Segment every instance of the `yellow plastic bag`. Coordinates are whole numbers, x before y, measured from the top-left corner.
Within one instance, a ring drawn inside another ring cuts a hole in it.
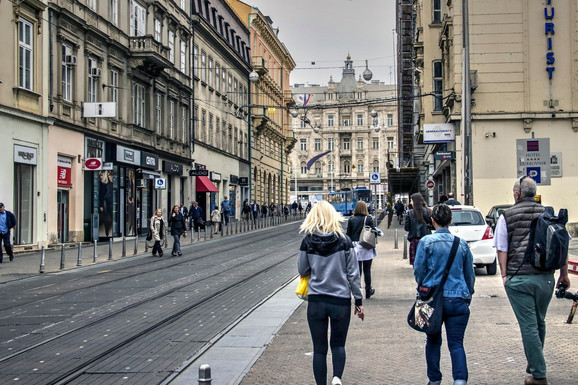
[[[300,280],[298,285],[295,291],[296,294],[300,299],[307,300],[308,288],[308,284],[310,276],[310,275],[304,277],[302,276],[301,275]]]

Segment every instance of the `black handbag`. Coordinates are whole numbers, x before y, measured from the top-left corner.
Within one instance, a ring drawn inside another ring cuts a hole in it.
[[[151,229],[149,227],[149,229],[148,233],[146,237],[146,241],[151,241],[153,237],[153,234]]]
[[[444,305],[443,289],[456,254],[459,245],[460,239],[454,236],[452,246],[442,279],[438,285],[428,291],[428,298],[418,295],[407,317],[407,321],[409,326],[418,331],[428,334],[436,334],[441,332],[443,317],[443,303]]]

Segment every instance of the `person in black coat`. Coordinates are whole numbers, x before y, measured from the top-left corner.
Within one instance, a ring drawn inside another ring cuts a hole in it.
[[[169,225],[171,229],[171,234],[174,239],[172,251],[172,255],[175,256],[178,254],[180,257],[182,254],[180,246],[180,236],[182,235],[186,237],[186,222],[184,216],[179,209],[179,205],[175,205],[169,218]]]
[[[2,244],[3,242],[4,248],[9,258],[13,262],[14,256],[10,241],[10,234],[12,229],[15,228],[17,222],[15,217],[13,213],[5,209],[4,203],[0,203],[0,263],[3,263]]]
[[[426,209],[423,197],[420,193],[415,193],[409,197],[413,208],[407,214],[404,228],[408,233],[407,238],[410,243],[409,248],[409,262],[413,267],[419,240],[426,235],[430,235],[432,226],[431,217],[428,210]]]

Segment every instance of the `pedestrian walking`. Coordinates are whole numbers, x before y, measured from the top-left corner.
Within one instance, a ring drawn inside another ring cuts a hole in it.
[[[331,325],[330,343],[333,366],[333,376],[332,385],[340,385],[346,359],[345,344],[351,317],[351,294],[355,300],[355,314],[363,321],[365,313],[362,304],[362,296],[359,272],[351,240],[343,231],[341,223],[344,219],[327,201],[320,201],[312,210],[300,227],[300,232],[307,234],[301,244],[298,262],[298,271],[301,276],[310,276],[308,287],[308,297],[307,318],[313,345],[313,373],[317,385],[327,385],[328,326]]]
[[[245,199],[243,203],[243,207],[242,211],[243,213],[243,218],[246,222],[247,221],[251,218],[251,207],[248,200],[249,199]]]
[[[195,232],[199,231],[204,221],[203,222],[203,217],[204,217],[202,208],[198,205],[198,202],[193,201],[192,204],[190,211],[190,228]]]
[[[169,219],[169,224],[171,228],[171,234],[173,238],[172,256],[181,256],[182,254],[180,243],[180,237],[182,236],[186,237],[186,222],[184,217],[180,210],[178,205],[174,205],[173,210]]]
[[[424,236],[431,234],[430,226],[432,226],[430,214],[424,206],[424,201],[422,195],[419,193],[413,193],[410,198],[410,202],[413,207],[406,216],[405,223],[405,229],[408,233],[407,238],[410,242],[409,249],[409,261],[410,265],[414,265],[415,256],[419,240]]]
[[[300,215],[300,217],[303,211],[303,206],[301,202],[299,202],[298,207],[299,213]]]
[[[185,203],[181,203],[180,206],[180,211],[183,215],[186,222],[188,219],[189,211],[185,205],[183,204]]]
[[[256,223],[260,209],[259,205],[255,202],[257,201],[253,201],[252,208],[253,219],[254,223]]]
[[[387,207],[388,224],[387,227],[389,229],[391,225],[393,216],[393,207],[391,202],[388,202]]]
[[[470,312],[469,306],[474,292],[475,276],[472,254],[466,241],[460,238],[460,243],[443,288],[443,323],[446,329],[447,343],[452,363],[452,374],[455,385],[466,385],[468,380],[468,373],[466,355],[463,345],[464,334],[469,320]],[[432,209],[432,223],[436,230],[434,234],[423,237],[419,242],[416,254],[414,268],[414,274],[417,285],[418,293],[425,293],[440,284],[447,264],[454,237],[450,232],[448,227],[452,219],[452,211],[447,205],[439,204]],[[435,334],[427,334],[427,339],[425,351],[427,367],[428,385],[440,385],[442,378],[440,366],[442,335],[441,330]],[[414,201],[414,207],[423,207],[418,202]]]
[[[288,217],[290,210],[288,205],[284,205],[283,208],[283,213],[286,221],[288,218]]]
[[[494,240],[504,286],[511,306],[518,321],[527,362],[526,372],[531,375],[524,380],[525,385],[548,385],[546,366],[543,350],[545,341],[546,329],[545,319],[554,288],[554,272],[538,270],[531,265],[525,258],[525,254],[529,241],[531,223],[543,213],[545,208],[534,200],[537,189],[536,182],[530,177],[524,176],[515,182],[513,189],[513,194],[515,202],[514,206],[504,211],[498,221]],[[564,285],[570,287],[567,265],[560,269],[560,273],[556,286]]]
[[[4,204],[0,202],[0,263],[3,263],[3,259],[2,244],[4,245],[5,253],[9,256],[9,260],[12,261],[14,260],[14,255],[11,244],[11,230],[14,229],[17,223],[16,218],[13,213],[7,210],[6,209]]]
[[[366,203],[362,201],[358,201],[355,206],[353,214],[348,220],[346,233],[351,239],[355,249],[358,262],[360,275],[362,274],[364,278],[366,299],[368,299],[375,294],[375,290],[372,286],[372,281],[371,268],[373,260],[377,255],[376,248],[368,249],[359,244],[360,235],[365,225],[371,227],[376,234],[380,235],[384,234],[375,225],[372,217],[369,215]]]
[[[223,201],[221,203],[221,209],[224,221],[224,224],[228,226],[231,208],[231,204],[227,196],[225,196]]]
[[[166,227],[167,227],[165,219],[162,216],[162,209],[157,209],[154,216],[151,219],[150,223],[150,227],[152,234],[152,239],[154,240],[154,244],[152,250],[152,254],[154,258],[158,252],[159,257],[163,257],[163,251],[162,247],[166,241]]]
[[[443,203],[447,205],[461,205],[461,203],[455,199],[454,193],[450,192],[447,196],[448,200],[447,198]]]
[[[298,207],[297,201],[295,200],[291,205],[292,215],[295,216],[296,216],[297,211]]]
[[[221,213],[217,207],[215,207],[215,208],[211,213],[211,220],[213,224],[214,232],[215,234],[219,232],[221,229]]]
[[[265,204],[264,202],[261,206],[262,218],[263,218],[267,217],[268,209],[266,202]]]

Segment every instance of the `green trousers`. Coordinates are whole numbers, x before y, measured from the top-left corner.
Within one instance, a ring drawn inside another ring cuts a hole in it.
[[[546,365],[543,352],[546,332],[546,326],[545,319],[547,311],[553,292],[555,281],[553,273],[548,272],[543,274],[525,275],[517,275],[512,277],[508,277],[505,287],[506,292],[511,305],[519,324],[525,353],[528,366],[533,377],[538,379],[546,378]]]

